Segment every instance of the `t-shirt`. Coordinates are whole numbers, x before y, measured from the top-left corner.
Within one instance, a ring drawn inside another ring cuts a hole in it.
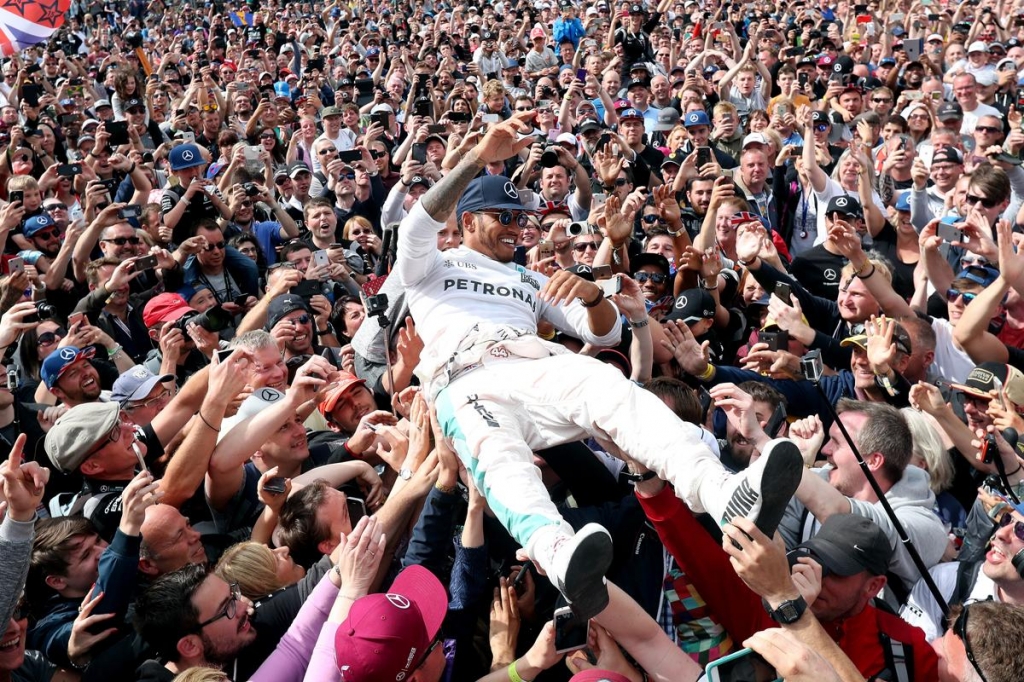
[[[897,233],[895,229],[890,223],[886,222],[883,228],[874,238],[874,249],[886,257],[891,267],[893,276],[892,287],[904,300],[908,300],[913,296],[915,287],[913,276],[917,263],[905,263],[899,260],[897,249]]]
[[[824,191],[820,193],[815,191],[814,195],[818,205],[816,210],[818,234],[816,244],[824,242],[827,237],[827,229],[825,211],[830,200],[836,196],[845,195],[854,199],[860,204],[859,193],[855,190],[850,192],[829,177]],[[872,189],[872,201],[882,214],[886,214],[886,208],[878,192]]]
[[[833,301],[837,300],[840,286],[840,274],[847,261],[845,257],[828,252],[822,243],[806,251],[792,262],[790,270],[793,276],[813,295]]]

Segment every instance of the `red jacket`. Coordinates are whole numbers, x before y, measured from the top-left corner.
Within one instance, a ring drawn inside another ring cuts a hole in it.
[[[699,524],[690,511],[675,495],[671,487],[667,486],[660,494],[650,498],[638,497],[645,512],[654,525],[663,543],[700,594],[714,615],[738,644],[756,632],[776,625],[764,610],[759,596],[747,587],[735,572],[726,553]],[[907,666],[914,680],[932,682],[938,678],[938,659],[921,630],[893,615],[869,605],[857,615],[839,622],[822,623],[825,629],[866,678],[870,679],[886,669],[889,650],[882,642],[886,638],[902,644],[906,652]]]

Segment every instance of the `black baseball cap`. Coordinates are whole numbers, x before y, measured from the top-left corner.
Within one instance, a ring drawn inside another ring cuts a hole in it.
[[[681,321],[687,324],[693,324],[705,319],[710,319],[714,317],[716,307],[714,299],[711,294],[702,289],[696,288],[682,291],[676,299],[673,307],[665,319],[671,321]]]
[[[839,576],[851,576],[865,571],[876,576],[886,575],[895,550],[884,531],[870,519],[853,514],[832,514],[823,524],[815,536],[799,545],[790,553],[790,557],[804,555],[810,556],[830,572]]]

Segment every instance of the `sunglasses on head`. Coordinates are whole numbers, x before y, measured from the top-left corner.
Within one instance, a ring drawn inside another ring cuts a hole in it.
[[[514,219],[517,226],[521,228],[526,226],[529,221],[529,217],[526,213],[509,210],[503,210],[499,212],[491,211],[481,211],[497,219],[500,224],[504,226],[511,225]]]
[[[646,283],[648,280],[656,284],[663,284],[668,278],[664,273],[658,273],[638,272],[634,274],[634,279],[639,283]]]
[[[134,245],[138,245],[141,243],[141,239],[137,237],[118,237],[116,238],[102,239],[103,242],[113,243],[118,246],[123,246],[127,244]]]
[[[965,197],[965,202],[969,205],[973,205],[979,203],[985,208],[991,209],[997,205],[998,201],[989,198],[983,197],[968,193]]]
[[[968,610],[972,604],[964,604],[961,611],[956,620],[953,627],[954,634],[962,641],[965,651],[968,660],[977,673],[982,682],[988,682],[986,678],[975,658],[970,642],[967,635],[967,626]]]

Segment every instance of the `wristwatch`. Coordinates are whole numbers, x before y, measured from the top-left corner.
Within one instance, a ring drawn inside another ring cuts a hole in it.
[[[782,601],[777,608],[773,610],[767,601],[762,598],[762,603],[768,615],[776,622],[780,624],[786,625],[794,623],[801,617],[807,608],[807,603],[801,595],[798,599]]]
[[[623,469],[620,474],[621,478],[632,483],[636,483],[651,480],[657,476],[657,472],[651,470],[644,473],[636,473],[632,472],[627,469]]]
[[[402,467],[398,473],[399,478],[402,480],[407,481],[411,479],[413,474],[412,470],[406,467]]]

